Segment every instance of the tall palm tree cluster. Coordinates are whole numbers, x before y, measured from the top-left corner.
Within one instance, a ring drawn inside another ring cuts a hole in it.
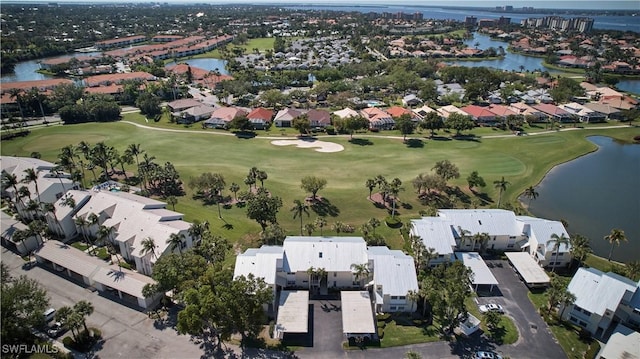
[[[142,150],[140,144],[129,144],[121,154],[116,148],[107,145],[103,142],[99,142],[94,145],[82,140],[77,146],[71,145],[64,146],[58,156],[58,164],[60,168],[71,174],[71,178],[85,187],[87,183],[97,184],[109,180],[115,175],[122,175],[126,183],[141,184],[145,192],[158,195],[164,198],[183,195],[182,183],[179,175],[172,164],[168,162],[163,166],[154,162],[155,158]],[[137,176],[130,178],[125,167],[135,164],[137,169]],[[86,177],[87,170],[92,173],[93,179],[88,181]]]

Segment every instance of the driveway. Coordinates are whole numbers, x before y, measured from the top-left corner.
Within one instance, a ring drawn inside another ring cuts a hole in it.
[[[511,317],[519,332],[519,338],[516,343],[498,347],[497,351],[514,358],[566,358],[566,355],[527,296],[529,290],[526,286],[518,277],[506,260],[490,260],[493,264],[502,263],[501,267],[495,266],[490,269],[498,282],[499,291],[493,291],[503,294],[478,298],[479,304],[495,303],[504,306],[505,314]]]

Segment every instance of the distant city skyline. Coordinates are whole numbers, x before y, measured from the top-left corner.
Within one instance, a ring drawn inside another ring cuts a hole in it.
[[[207,3],[214,4],[264,4],[309,5],[338,5],[342,6],[357,5],[367,5],[396,7],[411,6],[483,7],[482,8],[511,5],[515,8],[532,7],[539,9],[562,9],[585,10],[636,10],[640,12],[640,0],[594,1],[580,1],[576,0],[550,1],[512,0],[508,1],[492,0],[488,1],[480,0],[447,1],[441,0],[426,0],[391,2],[387,0],[321,0],[317,1],[299,0],[178,0],[137,0],[133,2],[122,0],[65,0],[59,1],[25,0],[23,1],[6,1],[6,3],[37,3],[56,2],[62,4],[79,3],[83,4],[94,3],[146,3],[155,2],[159,3],[182,4]]]

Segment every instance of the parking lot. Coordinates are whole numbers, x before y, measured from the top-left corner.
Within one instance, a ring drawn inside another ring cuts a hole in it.
[[[506,260],[489,260],[487,264],[491,263],[490,270],[499,282],[498,289],[493,291],[491,295],[478,297],[478,305],[493,303],[501,305],[506,313],[513,321],[519,332],[519,338],[516,343],[499,347],[498,351],[513,358],[565,358],[566,356],[561,348],[527,296],[529,290]]]

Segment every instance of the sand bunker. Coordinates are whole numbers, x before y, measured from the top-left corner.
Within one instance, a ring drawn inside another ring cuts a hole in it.
[[[343,146],[339,144],[329,142],[314,140],[275,140],[270,143],[277,146],[297,145],[295,147],[302,148],[316,148],[315,151],[319,152],[328,153],[339,152],[344,150]]]

